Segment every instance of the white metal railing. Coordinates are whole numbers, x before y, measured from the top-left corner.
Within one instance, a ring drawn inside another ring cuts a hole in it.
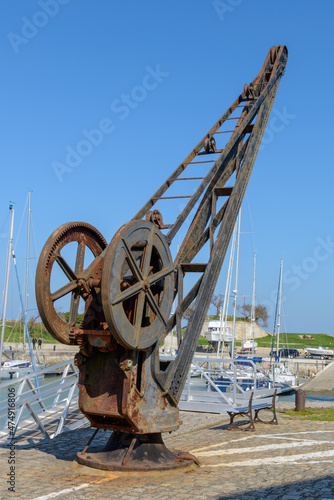
[[[16,379],[9,380],[1,383],[0,388],[1,399],[0,404],[0,417],[4,422],[0,431],[0,443],[16,439],[21,439],[37,430],[48,440],[52,439],[66,429],[79,427],[86,424],[87,420],[80,413],[78,409],[77,383],[78,377],[78,371],[74,364],[73,360],[69,360],[37,371],[39,380],[44,376],[43,384],[36,385],[36,376],[34,372]],[[55,372],[60,374],[48,382],[46,376]],[[14,399],[14,405],[8,403]]]
[[[62,373],[58,378],[48,382],[44,379],[43,385],[36,386],[36,376],[34,372],[20,378],[6,381],[0,384],[0,393],[2,397],[0,404],[0,417],[4,421],[0,433],[0,443],[16,439],[22,439],[34,432],[49,440],[66,430],[80,427],[88,424],[87,419],[79,412],[77,390],[78,371],[72,359],[37,371],[39,376],[51,374],[56,371]],[[240,360],[202,357],[193,359],[192,365],[189,371],[186,384],[179,403],[180,410],[223,413],[239,406],[243,406],[249,399],[251,392],[254,392],[254,399],[272,397],[273,389],[260,386],[258,379],[258,373],[255,363],[251,361],[247,372],[240,364]],[[15,385],[15,397],[14,418],[13,413],[9,413],[8,390]],[[160,359],[173,360],[174,356],[167,356]],[[248,381],[245,388],[244,379],[247,375]]]
[[[244,365],[242,360],[215,358],[197,358],[196,356],[193,360],[191,369],[188,374],[187,381],[180,400],[179,405],[180,410],[197,411],[205,412],[224,413],[240,406],[244,406],[249,399],[251,393],[254,393],[253,399],[261,398],[261,401],[265,402],[265,398],[270,398],[274,391],[272,387],[263,385],[259,377],[263,377],[258,371],[254,362],[250,360],[246,360],[249,365]]]

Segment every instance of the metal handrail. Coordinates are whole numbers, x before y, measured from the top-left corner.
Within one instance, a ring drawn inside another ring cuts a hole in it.
[[[70,365],[73,371],[73,372],[77,373],[78,370],[74,364],[74,362],[71,358],[71,360],[64,361],[55,365],[51,365],[42,369],[38,369],[37,375],[40,375],[55,371],[64,367],[65,366]],[[0,383],[0,388],[4,388],[9,385],[9,386],[13,384],[13,382],[17,383],[28,378],[34,378],[36,373],[32,372],[28,374],[18,378],[7,380],[9,381],[4,381]]]
[[[0,389],[5,389],[8,387],[13,386],[13,382],[19,383],[15,396],[15,421],[9,427],[9,421],[7,417],[6,424],[0,432],[0,441],[7,438],[7,442],[14,438],[17,439],[23,437],[27,432],[39,429],[44,437],[49,440],[53,438],[62,432],[64,428],[66,420],[69,417],[73,407],[77,411],[77,397],[75,393],[78,377],[78,371],[74,364],[73,360],[66,361],[38,370],[37,375],[44,375],[59,370],[61,376],[59,383],[50,382],[38,387],[34,384],[36,377],[36,371],[13,380],[14,379],[0,383]],[[8,411],[8,405],[5,399],[0,402],[0,417],[5,416]],[[23,418],[25,409],[33,419],[36,425],[31,426],[31,421]],[[56,431],[53,430],[56,423]],[[50,398],[53,394],[54,398]]]
[[[195,357],[192,362],[192,370],[196,370],[197,378],[188,373],[187,381],[179,405],[180,409],[196,411],[211,411],[222,413],[229,411],[232,407],[236,408],[245,404],[249,399],[251,392],[254,392],[254,399],[259,398],[264,398],[272,396],[272,389],[260,387],[257,378],[257,371],[256,364],[251,360],[246,360],[251,366],[249,372],[246,368],[245,375],[250,376],[251,390],[244,389],[236,378],[242,369],[243,371],[242,360],[201,357]],[[230,392],[224,392],[222,386],[216,382],[220,378],[226,381],[226,385],[230,387]],[[228,370],[225,369],[226,363],[229,367]]]
[[[30,395],[24,398],[20,397],[23,395],[27,394],[28,391],[17,396],[16,403],[19,402],[21,406],[27,403],[32,403],[41,400],[42,398],[41,396],[45,397],[50,395],[54,393],[55,386],[52,386],[42,392],[36,392],[32,390]],[[74,384],[73,383],[77,384],[77,377],[75,377],[75,381],[71,380],[66,382],[62,384],[61,389],[65,389],[70,387]],[[4,406],[0,408],[0,416],[2,409],[6,410],[8,406]],[[45,386],[43,386],[43,390]],[[50,384],[45,384],[48,385]],[[58,387],[57,388],[59,391]]]
[[[34,384],[36,374],[33,372],[14,380],[6,381],[0,384],[0,389],[12,386],[14,382],[19,384],[16,393],[15,401],[16,411],[14,426],[10,439],[14,437],[20,438],[26,435],[27,419],[24,419],[24,409],[28,412],[35,422],[34,426],[29,422],[29,431],[39,429],[45,439],[52,439],[64,430],[66,420],[71,416],[71,412],[78,410],[77,397],[75,393],[78,377],[78,371],[72,360],[70,360],[39,370],[38,375],[46,374],[59,370],[61,374],[59,382],[52,381],[37,388]],[[198,404],[205,399],[211,406],[216,405],[220,413],[244,403],[249,397],[251,391],[247,391],[237,382],[237,374],[239,369],[238,360],[202,357],[193,359],[193,365],[205,382],[207,389],[202,392],[202,398],[192,390],[191,373],[188,374],[188,381],[183,393],[180,403],[180,410],[184,401],[189,406]],[[261,389],[257,387],[256,375],[257,371],[255,363],[251,362],[252,368],[249,374],[254,376],[254,398],[270,396],[272,391],[268,389]],[[221,376],[228,380],[232,390],[228,393],[224,393],[216,380]],[[0,441],[9,437],[8,421],[0,433]],[[0,405],[0,418],[7,411],[6,400],[1,400]],[[79,427],[87,422],[82,414],[82,419],[74,425]],[[230,373],[224,368],[224,364],[228,364]],[[164,359],[173,360],[172,355]],[[202,405],[202,412],[205,407],[205,401]]]

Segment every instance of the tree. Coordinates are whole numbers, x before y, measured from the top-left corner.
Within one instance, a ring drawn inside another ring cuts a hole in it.
[[[220,312],[223,305],[223,303],[224,299],[222,294],[217,294],[219,295],[213,295],[212,299],[211,300],[211,304],[215,306],[216,310],[216,316],[220,316]]]
[[[266,307],[260,304],[256,306],[255,311],[255,319],[257,322],[260,321],[262,322],[263,326],[267,326],[268,322],[268,312]]]
[[[39,316],[39,314],[35,315],[37,316],[31,316],[29,320],[28,319],[27,324],[29,332],[32,332],[34,328],[35,323],[37,319]]]
[[[57,314],[64,320],[62,321],[69,322],[69,317],[70,313],[69,311],[65,313],[58,312]],[[83,322],[84,318],[84,313],[82,313],[77,315],[76,323],[74,324],[79,325]]]
[[[262,322],[262,326],[267,326],[268,316],[267,308],[260,304],[255,307],[255,321],[258,322]],[[251,313],[252,307],[250,304],[243,304],[242,306],[238,307],[238,311],[242,313],[245,319],[245,321],[250,321],[251,317]]]
[[[241,313],[244,318],[245,321],[250,321],[251,317],[251,305],[247,304],[244,303],[242,306],[237,306],[237,310]]]

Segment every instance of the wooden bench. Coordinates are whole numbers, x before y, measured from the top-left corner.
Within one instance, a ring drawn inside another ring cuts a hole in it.
[[[259,422],[267,424],[271,424],[278,425],[278,423],[275,406],[275,402],[277,390],[275,390],[271,403],[263,403],[259,402],[253,405],[253,397],[254,393],[252,392],[250,397],[248,407],[237,407],[232,410],[227,412],[230,418],[230,422],[228,428],[230,430],[254,431],[255,427],[254,423]],[[234,418],[237,416],[244,416],[248,417],[249,421],[248,426],[242,428],[238,426],[234,423]],[[259,414],[260,410],[268,410],[272,412],[273,416],[270,421],[265,421],[260,419]],[[253,410],[254,412],[254,419],[253,416]]]

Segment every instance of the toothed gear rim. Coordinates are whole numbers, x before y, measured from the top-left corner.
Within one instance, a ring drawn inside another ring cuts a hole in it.
[[[49,333],[57,340],[65,344],[70,344],[69,335],[72,325],[61,319],[54,306],[54,302],[51,297],[51,292],[50,288],[52,268],[62,248],[69,243],[73,242],[77,242],[89,248],[95,257],[99,256],[107,246],[107,242],[98,230],[91,225],[83,222],[72,222],[64,224],[54,231],[45,243],[38,262],[36,274],[36,281],[35,285],[37,306],[42,320]]]

